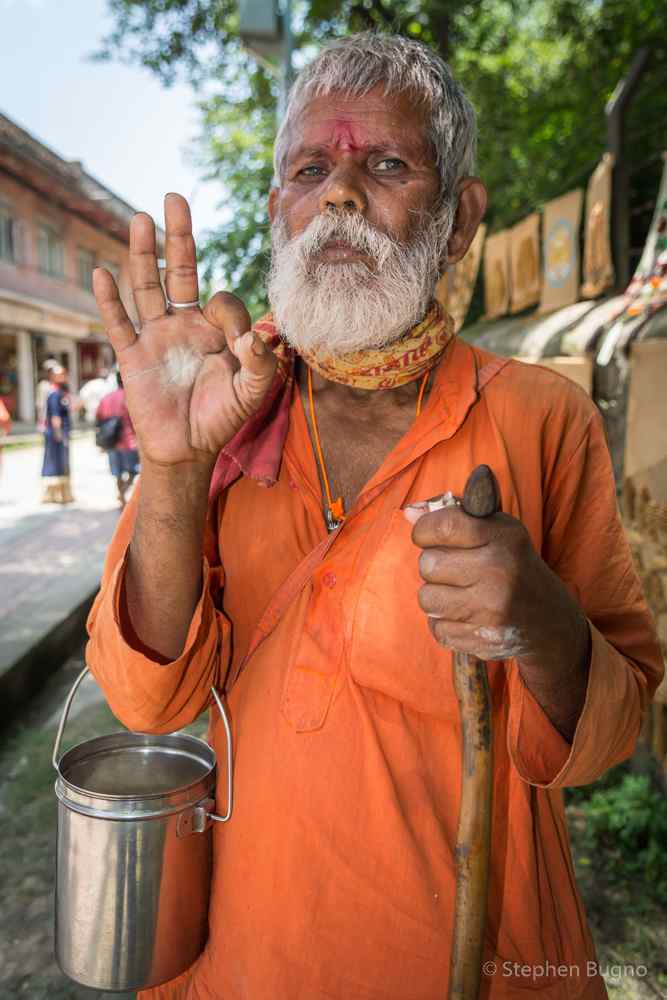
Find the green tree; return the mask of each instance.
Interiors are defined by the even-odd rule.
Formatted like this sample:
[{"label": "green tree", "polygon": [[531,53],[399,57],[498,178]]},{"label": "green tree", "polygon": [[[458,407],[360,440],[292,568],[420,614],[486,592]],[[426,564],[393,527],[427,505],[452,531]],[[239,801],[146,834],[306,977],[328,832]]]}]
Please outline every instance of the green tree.
[{"label": "green tree", "polygon": [[[647,161],[650,169],[644,183],[649,200],[657,185],[662,127],[667,116],[666,53],[663,0],[500,0],[342,0],[300,0],[295,9],[296,63],[302,62],[328,39],[368,28],[393,31],[425,41],[447,58],[472,99],[480,118],[479,168],[492,196],[486,221],[495,229],[513,223],[547,199],[585,182],[605,146],[604,106],[641,44],[652,46],[652,63],[635,106],[635,137],[630,151],[637,164]],[[265,199],[270,185],[277,88],[275,77],[246,53],[240,43],[237,4],[228,0],[107,0],[115,23],[100,56],[140,63],[154,71],[167,86],[183,74],[199,91],[202,127],[197,157],[203,176],[221,181],[221,222],[211,227],[200,248],[207,280],[220,276],[245,299],[254,315],[264,307],[263,278],[268,262],[269,233]]]}]

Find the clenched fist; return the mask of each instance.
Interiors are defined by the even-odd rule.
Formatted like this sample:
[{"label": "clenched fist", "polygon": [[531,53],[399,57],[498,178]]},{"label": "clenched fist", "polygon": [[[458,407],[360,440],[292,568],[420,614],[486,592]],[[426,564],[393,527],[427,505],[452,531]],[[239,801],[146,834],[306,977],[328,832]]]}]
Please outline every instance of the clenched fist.
[{"label": "clenched fist", "polygon": [[422,551],[419,557],[420,574],[424,582],[418,593],[419,604],[429,619],[430,628],[438,642],[456,651],[473,654],[484,660],[515,658],[527,668],[536,668],[547,684],[560,678],[564,668],[574,674],[588,658],[589,630],[587,620],[563,583],[536,552],[525,527],[513,517],[500,513],[484,518],[471,517],[458,505],[428,513],[428,506],[418,504],[405,508],[405,515],[414,525],[412,536],[414,542]]}]

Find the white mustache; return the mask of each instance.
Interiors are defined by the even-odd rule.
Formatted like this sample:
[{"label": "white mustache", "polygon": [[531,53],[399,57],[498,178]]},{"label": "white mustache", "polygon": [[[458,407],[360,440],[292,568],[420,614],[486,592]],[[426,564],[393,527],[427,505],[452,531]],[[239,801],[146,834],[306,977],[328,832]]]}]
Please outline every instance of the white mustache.
[{"label": "white mustache", "polygon": [[338,214],[329,213],[317,216],[302,233],[290,240],[290,246],[302,259],[307,267],[326,244],[334,241],[344,243],[374,260],[380,269],[387,259],[401,248],[399,241],[387,234],[379,230],[358,213]]}]

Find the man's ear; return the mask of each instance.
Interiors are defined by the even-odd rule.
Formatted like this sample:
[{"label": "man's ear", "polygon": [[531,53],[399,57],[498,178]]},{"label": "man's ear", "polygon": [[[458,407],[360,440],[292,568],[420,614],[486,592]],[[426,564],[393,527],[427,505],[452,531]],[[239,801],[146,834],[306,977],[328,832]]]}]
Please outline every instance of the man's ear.
[{"label": "man's ear", "polygon": [[279,189],[275,187],[271,187],[268,199],[268,213],[270,222],[273,223],[277,212],[277,203],[279,195]]},{"label": "man's ear", "polygon": [[458,189],[458,204],[456,212],[454,226],[447,245],[447,264],[455,264],[464,257],[473,239],[479,224],[486,210],[488,198],[485,186],[478,178],[470,177],[460,181]]}]

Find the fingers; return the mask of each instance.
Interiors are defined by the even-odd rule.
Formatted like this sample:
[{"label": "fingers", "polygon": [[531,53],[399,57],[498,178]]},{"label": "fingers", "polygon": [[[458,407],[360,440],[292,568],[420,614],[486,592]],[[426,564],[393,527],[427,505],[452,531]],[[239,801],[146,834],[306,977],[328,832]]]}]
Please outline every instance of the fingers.
[{"label": "fingers", "polygon": [[430,547],[423,550],[419,556],[419,574],[425,582],[447,586],[466,587],[476,583],[483,577],[494,573],[493,556],[485,545],[474,549],[463,549]]},{"label": "fingers", "polygon": [[[498,514],[485,518],[475,518],[466,514],[460,507],[450,507],[429,513],[422,514],[413,526],[412,537],[413,542],[420,547],[440,546],[470,549],[486,545],[496,537],[500,520],[506,516]],[[410,508],[406,508],[408,520],[412,520]]]},{"label": "fingers", "polygon": [[241,300],[231,293],[221,292],[211,298],[203,310],[205,318],[216,327],[223,330],[229,350],[239,363],[241,368],[234,373],[234,384],[239,401],[247,413],[255,412],[265,394],[273,378],[277,365],[277,359],[271,350],[266,347],[260,337],[250,331],[251,323],[250,315]]},{"label": "fingers", "polygon": [[196,302],[199,296],[196,260],[196,249],[192,231],[192,223],[190,209],[186,200],[180,194],[170,193],[165,197],[165,219],[166,235],[165,246],[166,268],[166,290],[168,300],[177,303]]},{"label": "fingers", "polygon": [[251,332],[247,332],[237,339],[234,346],[234,352],[241,366],[234,376],[234,380],[237,396],[244,407],[248,411],[253,411],[259,406],[273,379],[277,365],[277,358],[263,343],[257,335]]},{"label": "fingers", "polygon": [[418,601],[421,608],[430,618],[444,619],[455,622],[470,622],[473,617],[473,610],[470,605],[469,596],[467,592],[468,588],[430,584],[425,584],[418,590]]},{"label": "fingers", "polygon": [[512,626],[502,627],[481,626],[476,624],[429,618],[429,625],[431,632],[440,644],[458,652],[476,656],[484,660],[500,660],[525,656],[530,650],[530,642],[520,629]]},{"label": "fingers", "polygon": [[459,507],[450,507],[422,515],[415,524],[412,533],[412,541],[421,548],[439,546],[461,548],[474,548],[487,544],[492,536],[489,519],[481,520],[469,516]]},{"label": "fingers", "polygon": [[131,283],[136,307],[142,325],[166,314],[166,303],[160,280],[157,262],[155,226],[152,218],[145,213],[138,213],[132,219],[130,225],[130,246],[129,259]]},{"label": "fingers", "polygon": [[93,290],[100,315],[107,335],[116,354],[120,354],[124,349],[132,345],[137,338],[134,328],[121,301],[116,283],[110,272],[103,268],[99,267],[93,271]]},{"label": "fingers", "polygon": [[261,387],[261,394],[265,392],[275,373],[277,365],[277,357],[263,343],[258,336],[250,332],[243,335],[236,343],[236,355],[241,365],[240,370],[235,377],[242,397],[249,391],[253,396]]}]

